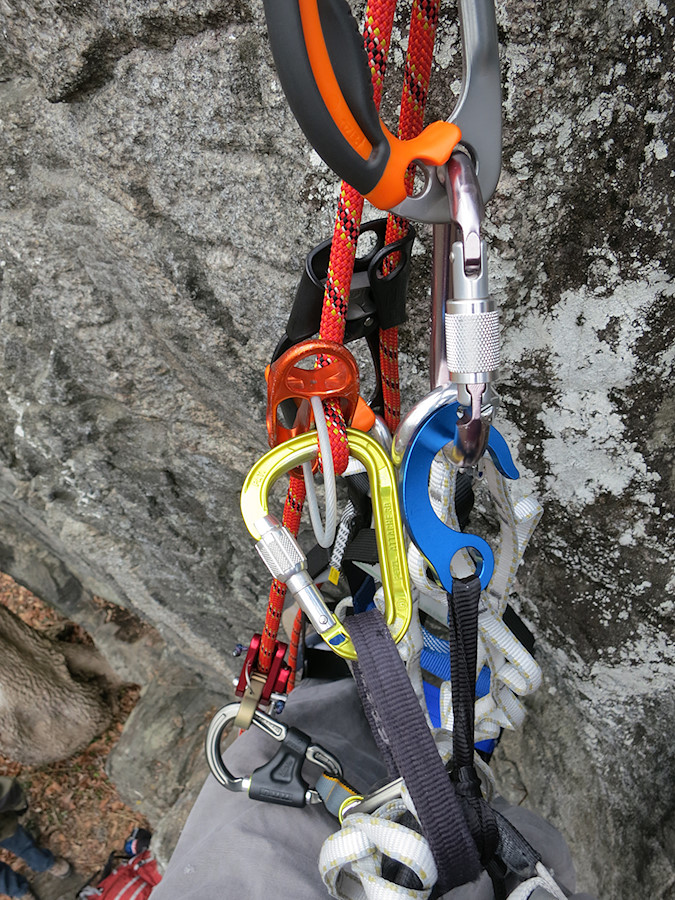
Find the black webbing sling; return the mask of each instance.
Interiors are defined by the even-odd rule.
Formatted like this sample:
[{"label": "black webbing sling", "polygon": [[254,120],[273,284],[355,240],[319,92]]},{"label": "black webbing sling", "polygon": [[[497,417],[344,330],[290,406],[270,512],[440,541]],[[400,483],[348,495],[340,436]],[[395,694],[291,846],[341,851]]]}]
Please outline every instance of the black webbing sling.
[{"label": "black webbing sling", "polygon": [[[496,900],[506,896],[509,886],[533,875],[539,856],[513,826],[482,797],[479,778],[474,767],[474,710],[480,589],[479,579],[475,576],[453,580],[453,595],[448,595],[453,713],[453,766],[449,776],[444,766],[402,661],[381,614],[374,609],[349,618],[348,627],[358,655],[353,671],[365,713],[391,777],[404,779],[414,803],[421,829],[428,841],[438,868],[438,879],[434,896],[476,879],[484,869],[492,879]],[[385,866],[383,862],[383,875],[405,886],[416,887],[407,879],[417,877],[403,865]],[[411,815],[402,824],[415,828]]]},{"label": "black webbing sling", "polygon": [[414,804],[424,834],[428,841],[438,869],[438,888],[443,892],[474,880],[481,872],[479,856],[454,786],[448,776],[404,666],[384,620],[378,610],[373,609],[348,619],[347,625],[358,656],[353,668],[355,679],[364,709],[375,739],[392,778],[403,777]]}]

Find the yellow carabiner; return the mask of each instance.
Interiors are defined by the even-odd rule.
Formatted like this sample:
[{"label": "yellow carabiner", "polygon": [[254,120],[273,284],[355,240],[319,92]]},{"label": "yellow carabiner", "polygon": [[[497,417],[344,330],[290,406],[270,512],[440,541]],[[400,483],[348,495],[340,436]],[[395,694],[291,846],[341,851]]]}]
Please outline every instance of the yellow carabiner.
[{"label": "yellow carabiner", "polygon": [[[395,642],[400,641],[408,629],[412,613],[412,602],[403,529],[401,520],[395,470],[386,452],[377,441],[367,434],[348,427],[347,431],[350,453],[365,466],[370,481],[373,518],[380,564],[385,603],[385,619]],[[255,464],[246,478],[241,491],[241,509],[246,527],[256,541],[260,541],[264,532],[269,530],[269,523],[275,521],[268,514],[268,493],[275,481],[285,473],[305,462],[311,461],[317,453],[317,441],[315,432],[308,432],[285,442],[272,449]],[[332,625],[320,628],[321,636],[338,655],[350,659],[356,659],[356,652],[344,626],[328,609],[321,598],[321,622],[333,621]],[[315,612],[319,593],[316,588],[313,598]],[[287,531],[285,540],[295,541]],[[266,555],[258,545],[264,560]],[[297,597],[302,607],[302,596]]]}]

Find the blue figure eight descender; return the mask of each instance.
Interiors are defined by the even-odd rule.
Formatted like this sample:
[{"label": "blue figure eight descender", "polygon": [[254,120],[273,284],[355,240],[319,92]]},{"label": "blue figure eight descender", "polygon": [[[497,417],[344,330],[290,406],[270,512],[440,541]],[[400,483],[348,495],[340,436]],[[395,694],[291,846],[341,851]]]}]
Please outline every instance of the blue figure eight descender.
[{"label": "blue figure eight descender", "polygon": [[[433,509],[429,495],[429,478],[432,462],[440,450],[454,439],[459,405],[455,402],[438,408],[425,419],[409,442],[401,464],[399,476],[399,490],[402,513],[407,531],[416,546],[433,568],[440,583],[448,593],[452,593],[451,561],[459,550],[473,549],[478,556],[476,571],[483,590],[487,587],[494,571],[494,554],[488,543],[479,536],[456,531],[442,522]],[[495,427],[491,425],[487,447],[492,460],[502,475],[513,480],[519,477],[506,442]]]}]

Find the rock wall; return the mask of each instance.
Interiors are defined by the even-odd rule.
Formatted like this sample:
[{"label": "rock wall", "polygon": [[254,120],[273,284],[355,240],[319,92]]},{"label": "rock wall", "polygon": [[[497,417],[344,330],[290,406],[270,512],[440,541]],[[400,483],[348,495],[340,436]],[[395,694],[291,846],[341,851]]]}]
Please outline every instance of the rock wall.
[{"label": "rock wall", "polygon": [[[337,182],[308,147],[287,108],[272,67],[260,5],[243,0],[142,0],[65,4],[49,0],[0,0],[0,503],[4,568],[34,589],[31,546],[59,561],[64,573],[53,602],[67,604],[70,583],[134,611],[159,631],[172,657],[220,691],[232,675],[231,647],[262,623],[268,581],[238,515],[238,494],[244,475],[264,449],[265,365],[282,330],[306,251],[330,232]],[[574,846],[582,883],[603,898],[675,897],[672,722],[673,694],[672,453],[675,408],[667,387],[673,359],[672,134],[673,10],[657,0],[498,1],[504,96],[504,158],[501,185],[488,207],[491,282],[501,302],[504,346],[499,423],[513,450],[526,487],[539,494],[547,510],[522,569],[515,603],[537,633],[546,680],[523,731],[504,741],[502,768],[517,773],[527,800],[562,827]],[[406,409],[427,391],[430,233],[421,228],[409,303],[410,320],[402,331],[402,388]],[[450,110],[460,68],[457,25],[449,18],[442,24],[430,106],[435,117]],[[401,26],[395,38],[394,61],[406,37]]]}]

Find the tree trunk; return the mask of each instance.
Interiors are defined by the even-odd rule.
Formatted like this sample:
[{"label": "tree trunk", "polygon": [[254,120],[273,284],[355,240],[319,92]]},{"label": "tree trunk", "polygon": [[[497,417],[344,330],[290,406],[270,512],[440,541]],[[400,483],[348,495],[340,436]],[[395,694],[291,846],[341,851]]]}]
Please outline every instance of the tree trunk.
[{"label": "tree trunk", "polygon": [[111,720],[112,706],[110,671],[93,646],[68,644],[52,639],[36,631],[4,607],[0,607],[0,753],[24,764],[42,765],[68,757],[84,747],[107,727]]}]

